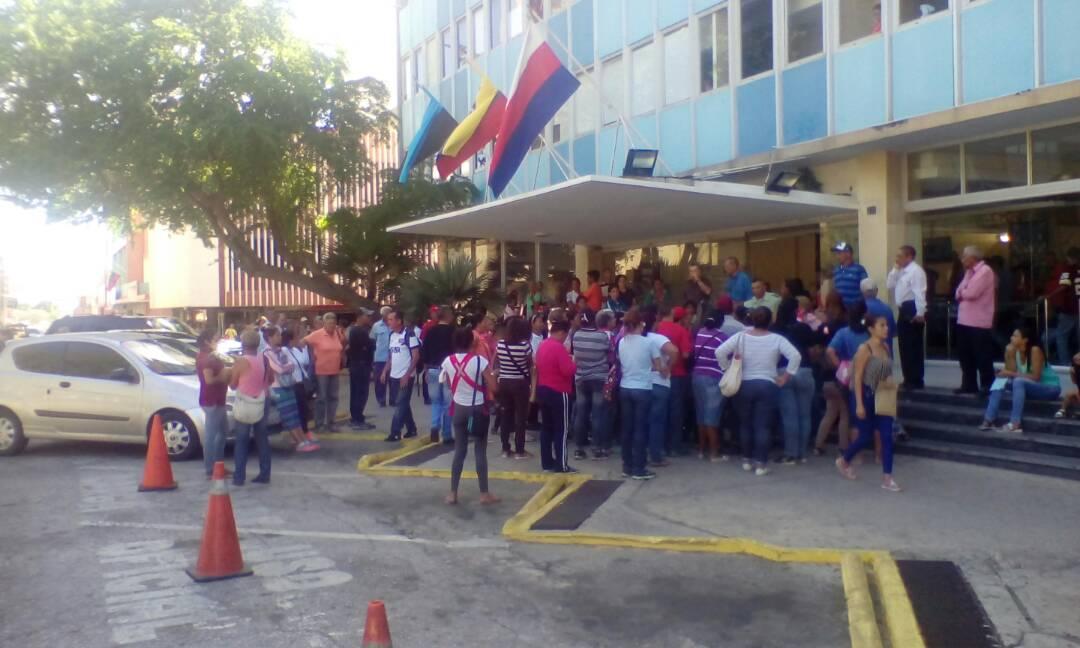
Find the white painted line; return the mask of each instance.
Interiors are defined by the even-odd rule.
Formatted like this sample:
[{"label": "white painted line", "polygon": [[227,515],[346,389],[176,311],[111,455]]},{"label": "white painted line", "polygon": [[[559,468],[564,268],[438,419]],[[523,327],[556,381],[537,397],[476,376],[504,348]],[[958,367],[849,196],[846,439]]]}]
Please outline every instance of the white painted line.
[{"label": "white painted line", "polygon": [[[410,537],[401,535],[351,533],[276,529],[246,528],[240,527],[238,532],[243,534],[356,541],[389,542],[438,546],[457,549],[482,548],[501,548],[509,546],[507,540],[476,538],[465,540],[443,541]],[[84,527],[113,528],[129,528],[171,531],[190,531],[197,532],[202,530],[202,526],[158,523],[122,522],[99,520],[97,521],[83,521],[79,524]]]}]

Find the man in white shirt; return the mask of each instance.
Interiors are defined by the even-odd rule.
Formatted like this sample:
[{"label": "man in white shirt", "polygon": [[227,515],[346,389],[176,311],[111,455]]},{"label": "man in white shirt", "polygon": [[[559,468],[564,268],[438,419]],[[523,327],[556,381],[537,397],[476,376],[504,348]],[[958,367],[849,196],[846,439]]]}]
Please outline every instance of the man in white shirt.
[{"label": "man in white shirt", "polygon": [[403,317],[400,311],[392,311],[387,320],[390,330],[388,349],[389,360],[383,370],[380,380],[389,387],[389,400],[395,408],[392,419],[390,433],[385,441],[397,441],[401,439],[401,428],[406,427],[405,439],[417,436],[417,427],[412,415],[410,399],[419,360],[420,340],[413,329],[404,325]]},{"label": "man in white shirt", "polygon": [[921,389],[924,385],[924,343],[927,285],[926,272],[915,262],[916,252],[911,245],[900,246],[896,259],[896,264],[887,277],[887,287],[893,294],[894,302],[899,308],[899,316],[897,326],[900,360],[904,378],[903,387],[911,389]]}]

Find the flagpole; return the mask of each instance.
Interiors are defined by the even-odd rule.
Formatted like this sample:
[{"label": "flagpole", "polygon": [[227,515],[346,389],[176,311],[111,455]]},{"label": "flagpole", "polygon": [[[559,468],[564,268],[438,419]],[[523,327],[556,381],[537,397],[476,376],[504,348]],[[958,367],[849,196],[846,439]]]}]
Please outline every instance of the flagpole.
[{"label": "flagpole", "polygon": [[[608,107],[612,108],[616,113],[618,120],[627,131],[627,136],[632,149],[634,146],[632,135],[636,135],[640,141],[645,142],[645,138],[630,123],[619,108],[607,99],[599,85],[592,77],[599,70],[600,64],[596,63],[592,72],[586,73],[583,77],[593,88],[602,102]],[[547,34],[564,50],[572,66],[585,70],[586,66],[582,65],[573,55],[572,50],[552,31],[548,30]],[[666,169],[668,176],[675,177],[674,173],[662,157],[658,148],[658,162]],[[530,6],[529,11],[533,19],[543,20],[536,15]]]}]

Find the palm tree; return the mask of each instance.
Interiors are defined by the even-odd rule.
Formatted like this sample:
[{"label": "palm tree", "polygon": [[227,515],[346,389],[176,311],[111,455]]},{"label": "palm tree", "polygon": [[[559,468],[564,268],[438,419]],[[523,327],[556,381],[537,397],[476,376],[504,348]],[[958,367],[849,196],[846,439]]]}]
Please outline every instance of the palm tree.
[{"label": "palm tree", "polygon": [[478,310],[482,306],[491,307],[498,302],[499,294],[492,284],[492,275],[485,273],[477,274],[477,265],[468,257],[452,255],[441,263],[420,266],[400,279],[400,303],[404,314],[423,319],[430,305],[449,305],[458,313]]}]

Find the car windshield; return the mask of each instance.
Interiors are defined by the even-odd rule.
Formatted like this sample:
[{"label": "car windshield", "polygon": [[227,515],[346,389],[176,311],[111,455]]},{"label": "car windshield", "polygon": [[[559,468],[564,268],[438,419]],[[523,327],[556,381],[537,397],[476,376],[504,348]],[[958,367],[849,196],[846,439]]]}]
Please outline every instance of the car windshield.
[{"label": "car windshield", "polygon": [[183,341],[175,340],[151,339],[149,340],[130,340],[123,343],[124,348],[133,353],[150,370],[161,375],[194,375],[196,371],[195,353],[191,352]]},{"label": "car windshield", "polygon": [[164,330],[196,336],[197,334],[194,330],[185,323],[180,320],[172,318],[153,318],[152,325],[154,329]]}]

